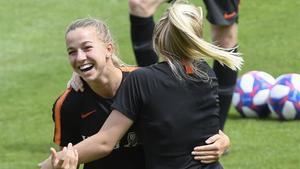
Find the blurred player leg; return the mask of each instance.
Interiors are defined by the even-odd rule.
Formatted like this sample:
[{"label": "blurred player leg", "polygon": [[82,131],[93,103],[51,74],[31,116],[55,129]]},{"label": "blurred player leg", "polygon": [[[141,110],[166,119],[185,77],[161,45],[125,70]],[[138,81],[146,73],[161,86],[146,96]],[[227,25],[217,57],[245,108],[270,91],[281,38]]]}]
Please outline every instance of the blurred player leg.
[{"label": "blurred player leg", "polygon": [[132,44],[134,52],[138,66],[147,66],[155,63],[158,62],[158,58],[153,49],[152,42],[152,36],[155,23],[154,22],[153,15],[158,7],[167,0],[129,0],[130,16],[131,32],[131,36]]},{"label": "blurred player leg", "polygon": [[[238,31],[238,27],[237,23],[238,19],[238,10],[239,0],[226,0],[222,1],[216,0],[204,0],[208,11],[207,18],[210,22],[212,24],[211,28],[212,36],[212,41],[217,45],[224,48],[234,48],[233,52],[237,52]],[[225,66],[220,65],[219,63],[215,61],[213,67],[214,70],[218,79],[219,85],[220,91],[219,89],[220,109],[220,117],[221,129],[223,130],[231,104],[231,101],[237,77],[237,72],[232,70]]]}]

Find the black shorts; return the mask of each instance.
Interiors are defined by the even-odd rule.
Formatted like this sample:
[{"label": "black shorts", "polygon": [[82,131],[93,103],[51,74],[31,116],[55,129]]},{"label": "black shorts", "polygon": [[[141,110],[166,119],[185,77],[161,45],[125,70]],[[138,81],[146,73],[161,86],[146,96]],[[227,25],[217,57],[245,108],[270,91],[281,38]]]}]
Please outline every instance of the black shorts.
[{"label": "black shorts", "polygon": [[216,25],[231,25],[238,22],[238,13],[239,1],[241,0],[204,0],[207,10],[207,18],[210,23]]},{"label": "black shorts", "polygon": [[[204,0],[207,10],[207,18],[210,23],[216,25],[223,25],[221,26],[231,25],[235,23],[238,23],[238,9],[240,0]],[[167,2],[169,3],[175,0],[168,0]]]}]

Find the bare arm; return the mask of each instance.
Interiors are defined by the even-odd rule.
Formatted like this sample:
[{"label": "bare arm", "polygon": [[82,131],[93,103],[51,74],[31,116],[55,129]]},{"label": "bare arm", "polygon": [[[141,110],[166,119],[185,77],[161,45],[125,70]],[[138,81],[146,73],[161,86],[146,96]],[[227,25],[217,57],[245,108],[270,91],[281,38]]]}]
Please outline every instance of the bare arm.
[{"label": "bare arm", "polygon": [[101,158],[110,154],[114,147],[117,143],[123,136],[133,123],[134,122],[118,111],[117,110],[113,110],[98,133],[86,139],[78,144],[77,144],[73,147],[78,151],[79,163],[84,163],[92,161]]},{"label": "bare arm", "polygon": [[[73,149],[77,150],[78,156],[78,164],[82,163],[86,163],[97,159],[102,158],[110,154],[114,147],[117,143],[123,136],[133,123],[133,121],[128,118],[117,110],[113,110],[107,119],[98,133],[82,141],[74,146]],[[56,166],[58,166],[54,168],[63,168],[57,164],[65,165],[63,162],[67,160],[68,156],[64,155],[63,151],[55,153],[55,158],[61,160],[55,162]],[[39,165],[41,169],[53,169],[54,163],[55,160],[51,161],[51,157],[50,157],[44,161]],[[52,156],[54,155],[53,150],[52,151]]]}]

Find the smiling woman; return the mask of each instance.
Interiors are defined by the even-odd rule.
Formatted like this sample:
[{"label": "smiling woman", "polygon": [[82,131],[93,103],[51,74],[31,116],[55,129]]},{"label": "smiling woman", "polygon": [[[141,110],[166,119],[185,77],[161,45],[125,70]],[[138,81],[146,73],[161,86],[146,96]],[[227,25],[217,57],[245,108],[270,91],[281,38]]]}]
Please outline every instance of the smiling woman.
[{"label": "smiling woman", "polygon": [[[66,41],[69,58],[70,63],[76,73],[78,73],[86,82],[93,81],[97,78],[102,78],[101,74],[105,75],[107,73],[112,69],[116,69],[114,68],[119,67],[123,64],[122,63],[115,53],[115,46],[111,37],[109,31],[103,23],[99,22],[94,22],[93,24],[92,19],[88,22],[78,22],[70,26],[66,34]],[[98,31],[102,29],[102,32]]]},{"label": "smiling woman", "polygon": [[[55,130],[54,139],[55,143],[62,147],[68,145],[68,143],[76,144],[85,139],[97,133],[108,116],[111,111],[110,106],[114,100],[114,96],[122,81],[134,67],[125,67],[122,62],[117,56],[112,37],[107,27],[102,21],[90,18],[75,20],[67,29],[65,37],[66,39],[67,52],[69,57],[69,61],[73,69],[80,77],[83,82],[84,92],[77,92],[73,89],[68,89],[58,98],[53,107],[53,116],[55,123]],[[83,164],[85,169],[96,169],[100,167],[106,169],[124,168],[127,169],[142,169],[144,166],[144,160],[143,149],[136,134],[134,125],[128,132],[123,139],[120,140],[109,157]],[[45,164],[40,167],[44,168]]]}]

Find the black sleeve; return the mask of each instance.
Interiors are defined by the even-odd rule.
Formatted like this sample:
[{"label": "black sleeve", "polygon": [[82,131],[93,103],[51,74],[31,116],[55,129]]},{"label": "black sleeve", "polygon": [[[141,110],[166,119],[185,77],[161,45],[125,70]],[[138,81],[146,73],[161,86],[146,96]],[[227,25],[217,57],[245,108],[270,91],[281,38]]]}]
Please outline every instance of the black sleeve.
[{"label": "black sleeve", "polygon": [[52,115],[54,123],[54,135],[53,140],[57,145],[62,146],[67,146],[68,143],[76,144],[82,140],[80,135],[80,131],[79,126],[80,126],[79,117],[76,112],[76,104],[72,104],[72,97],[74,97],[74,95],[75,91],[71,90],[66,90],[55,102],[52,109]]},{"label": "black sleeve", "polygon": [[112,103],[112,108],[117,110],[132,120],[135,121],[140,111],[141,107],[143,104],[143,88],[142,90],[143,84],[143,80],[140,75],[141,70],[140,69],[130,73],[123,83],[121,85],[118,91],[115,99],[113,105]]}]

